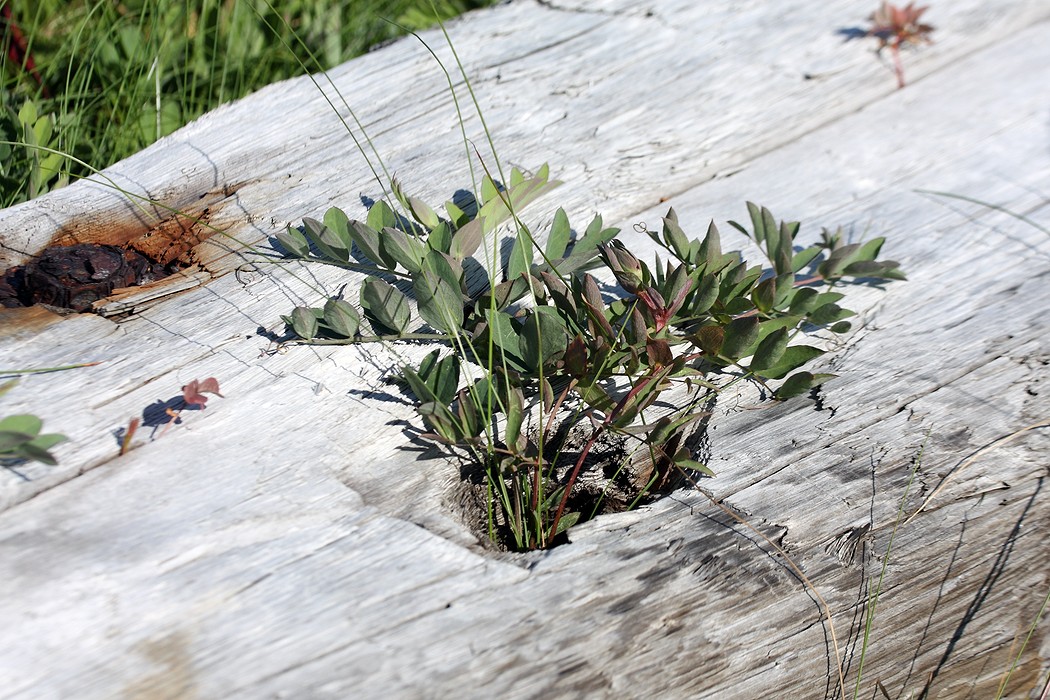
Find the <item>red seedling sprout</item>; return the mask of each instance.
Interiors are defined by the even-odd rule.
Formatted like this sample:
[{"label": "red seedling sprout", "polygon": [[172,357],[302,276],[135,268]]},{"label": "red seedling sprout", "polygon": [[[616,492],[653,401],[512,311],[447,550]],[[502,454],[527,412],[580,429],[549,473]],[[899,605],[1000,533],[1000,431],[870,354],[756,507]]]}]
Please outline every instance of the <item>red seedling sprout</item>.
[{"label": "red seedling sprout", "polygon": [[933,43],[928,34],[934,30],[932,25],[921,23],[920,19],[928,6],[916,7],[913,2],[903,7],[898,7],[888,2],[883,2],[879,8],[869,17],[874,26],[867,32],[868,36],[874,36],[880,40],[879,52],[886,47],[890,48],[898,81],[898,88],[903,88],[905,84],[903,69],[900,57],[900,47],[906,45],[914,45]]},{"label": "red seedling sprout", "polygon": [[[203,380],[193,380],[182,388],[184,408],[191,405],[199,406],[203,411],[209,398],[203,394],[213,394],[224,398],[220,391],[218,380],[212,376]],[[164,411],[172,418],[161,433],[162,436],[178,418],[182,409],[177,411],[167,407]]]},{"label": "red seedling sprout", "polygon": [[129,451],[133,437],[141,423],[140,419],[138,417],[131,419],[122,439],[119,455],[123,456]]},{"label": "red seedling sprout", "polygon": [[224,397],[220,392],[217,378],[211,377],[201,381],[193,380],[182,388],[184,402],[188,405],[199,405],[203,409],[208,400],[204,393],[214,394],[222,398]]}]

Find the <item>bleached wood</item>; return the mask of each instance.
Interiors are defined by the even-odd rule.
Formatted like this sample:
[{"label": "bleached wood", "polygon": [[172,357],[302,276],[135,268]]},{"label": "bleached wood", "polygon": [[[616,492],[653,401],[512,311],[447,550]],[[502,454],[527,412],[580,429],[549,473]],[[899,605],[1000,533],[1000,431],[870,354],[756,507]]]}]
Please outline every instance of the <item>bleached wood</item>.
[{"label": "bleached wood", "polygon": [[[572,544],[542,555],[494,557],[482,552],[454,514],[458,466],[414,449],[402,432],[414,411],[383,378],[400,357],[418,358],[427,347],[296,348],[278,355],[256,329],[280,332],[279,314],[357,277],[322,268],[228,274],[249,258],[214,247],[203,258],[214,279],[117,323],[89,314],[50,323],[29,311],[0,329],[0,367],[106,361],[91,370],[29,377],[3,400],[4,412],[33,411],[73,439],[58,451],[60,467],[23,466],[0,482],[5,510],[0,516],[0,671],[9,697],[821,697],[835,693],[821,611],[780,560],[696,493],[684,491],[638,512],[605,517],[572,530]],[[830,604],[853,682],[868,581],[877,573],[914,460],[923,457],[907,501],[913,511],[957,462],[998,437],[1050,417],[1046,380],[1049,236],[1007,215],[914,190],[944,190],[992,201],[1050,227],[1050,114],[1045,98],[1050,62],[1050,9],[1040,2],[959,2],[930,10],[938,44],[904,58],[911,86],[901,92],[865,42],[843,43],[835,29],[864,24],[868,3],[824,3],[585,3],[578,12],[521,2],[470,15],[452,29],[504,158],[532,167],[547,159],[565,185],[532,209],[540,219],[562,203],[578,225],[597,210],[624,229],[632,248],[645,248],[632,223],[655,224],[672,203],[688,231],[699,234],[709,219],[742,218],[746,198],[803,223],[804,237],[836,224],[888,237],[885,253],[903,261],[910,282],[848,292],[862,326],[828,364],[844,375],[821,391],[821,406],[802,400],[754,412],[720,401],[705,450],[718,476],[702,486],[783,545]],[[1050,586],[1045,490],[1050,437],[1039,429],[959,470],[927,511],[895,536],[860,693],[870,698],[876,679],[899,696],[916,695],[931,671],[939,697],[990,697]],[[108,172],[116,181],[184,210],[205,193],[213,223],[249,244],[334,203],[359,216],[355,199],[380,193],[313,86],[304,79],[277,85],[213,113]],[[431,201],[468,182],[441,76],[419,46],[404,40],[332,72],[405,185]],[[152,220],[103,187],[81,183],[0,214],[5,257],[16,262],[62,232],[139,231]],[[220,377],[225,396],[120,459],[112,432],[205,375]],[[1050,651],[1044,623],[1027,646],[1010,697],[1037,697]]]}]

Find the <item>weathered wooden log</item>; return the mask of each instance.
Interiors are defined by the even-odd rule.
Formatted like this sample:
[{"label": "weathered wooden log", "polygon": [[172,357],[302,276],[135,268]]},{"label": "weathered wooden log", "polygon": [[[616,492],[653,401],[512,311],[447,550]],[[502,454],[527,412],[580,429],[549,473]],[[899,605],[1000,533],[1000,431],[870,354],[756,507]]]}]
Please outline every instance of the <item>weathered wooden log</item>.
[{"label": "weathered wooden log", "polygon": [[[210,114],[99,176],[0,213],[0,265],[20,264],[50,244],[206,237],[196,218],[226,232],[191,246],[197,267],[147,302],[128,301],[114,321],[94,314],[59,316],[37,308],[2,312],[0,369],[101,361],[95,368],[28,377],[1,401],[0,415],[32,411],[72,439],[55,450],[60,466],[18,465],[0,474],[0,668],[10,697],[838,697],[837,646],[850,692],[866,645],[859,697],[873,697],[878,682],[894,697],[991,697],[1012,667],[1004,698],[1039,697],[1050,671],[1050,636],[1043,621],[1019,651],[1050,589],[1046,482],[1050,448],[1047,421],[1050,122],[1050,9],[1041,0],[961,1],[929,10],[936,44],[905,56],[909,85],[902,91],[869,42],[843,40],[875,8],[865,2],[521,2],[471,14],[450,29],[504,160],[532,168],[548,160],[564,185],[529,210],[541,220],[562,204],[576,223],[598,210],[629,233],[634,222],[656,223],[672,203],[688,231],[743,214],[747,198],[803,223],[803,239],[825,226],[882,234],[911,281],[849,291],[859,328],[826,364],[842,374],[818,395],[751,412],[749,395],[719,401],[704,447],[716,477],[634,512],[601,517],[570,530],[571,544],[532,555],[492,554],[463,523],[459,466],[410,444],[402,433],[415,411],[384,379],[401,358],[419,359],[429,348],[372,346],[272,349],[281,314],[362,279],[338,270],[263,265],[249,252],[285,226],[336,204],[357,217],[382,190],[325,100],[336,93],[323,78],[283,82]],[[421,45],[406,39],[334,70],[329,76],[367,129],[390,171],[426,199],[442,201],[470,182],[456,115],[441,71]],[[191,379],[218,376],[225,393],[163,434],[163,407]],[[133,417],[147,419],[133,450],[120,457],[117,433]],[[865,646],[864,613],[888,556],[870,636]],[[491,163],[478,120],[465,111],[467,133]],[[789,555],[792,564],[729,512],[745,519]],[[924,509],[891,538],[902,498],[906,515]],[[926,193],[933,190],[984,200],[1003,209]],[[445,62],[450,54],[432,32],[425,36]]]}]

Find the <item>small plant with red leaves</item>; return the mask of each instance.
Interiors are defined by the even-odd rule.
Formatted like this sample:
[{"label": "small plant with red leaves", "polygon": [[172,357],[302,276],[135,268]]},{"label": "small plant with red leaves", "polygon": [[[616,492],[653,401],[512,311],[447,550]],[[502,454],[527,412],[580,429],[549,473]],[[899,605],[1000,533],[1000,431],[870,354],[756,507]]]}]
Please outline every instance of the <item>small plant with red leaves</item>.
[{"label": "small plant with red leaves", "polygon": [[208,400],[203,394],[208,393],[216,395],[223,399],[223,395],[220,393],[218,380],[212,376],[201,381],[193,380],[186,385],[182,387],[184,402],[188,405],[198,405],[203,409]]},{"label": "small plant with red leaves", "polygon": [[[172,418],[165,427],[161,434],[162,436],[179,418],[182,410],[191,406],[197,406],[203,411],[209,398],[203,394],[212,394],[224,398],[220,391],[218,380],[212,376],[203,380],[193,380],[182,387],[182,393],[183,409],[175,410],[169,407],[164,412]],[[122,445],[121,455],[127,450],[127,445]],[[133,431],[129,427],[129,433]]]},{"label": "small plant with red leaves", "polygon": [[929,6],[915,7],[914,2],[900,8],[890,2],[882,2],[878,10],[871,15],[870,20],[874,25],[868,30],[867,35],[877,37],[880,42],[879,51],[889,46],[892,55],[899,88],[903,88],[905,84],[903,69],[900,58],[900,50],[902,46],[926,44],[933,43],[928,34],[933,31],[934,27],[919,20]]}]

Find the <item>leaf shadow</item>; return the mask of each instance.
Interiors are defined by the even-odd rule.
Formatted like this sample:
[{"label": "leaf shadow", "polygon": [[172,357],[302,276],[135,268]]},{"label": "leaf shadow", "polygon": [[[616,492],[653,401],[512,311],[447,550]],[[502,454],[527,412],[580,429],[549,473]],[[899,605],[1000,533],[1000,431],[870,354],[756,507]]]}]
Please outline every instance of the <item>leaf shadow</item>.
[{"label": "leaf shadow", "polygon": [[856,26],[851,27],[842,27],[836,30],[835,34],[843,37],[843,43],[868,37],[869,35],[868,30]]},{"label": "leaf shadow", "polygon": [[[165,400],[159,399],[144,408],[142,412],[142,426],[152,428],[151,439],[157,429],[172,423],[181,425],[182,421],[180,414],[184,411],[197,411],[202,410],[206,407],[196,404],[188,404],[181,394]],[[177,414],[173,417],[170,412]]]}]

